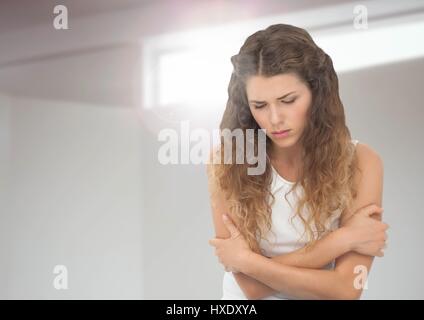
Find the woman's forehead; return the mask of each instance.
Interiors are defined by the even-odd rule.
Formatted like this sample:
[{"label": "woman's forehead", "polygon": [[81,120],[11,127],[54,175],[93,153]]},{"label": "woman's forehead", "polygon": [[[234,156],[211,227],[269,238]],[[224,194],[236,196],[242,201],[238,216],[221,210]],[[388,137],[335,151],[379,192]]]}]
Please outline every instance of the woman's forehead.
[{"label": "woman's forehead", "polygon": [[282,75],[271,76],[273,77],[253,76],[249,77],[246,83],[246,92],[250,100],[261,101],[265,101],[271,99],[276,99],[281,97],[286,94],[294,91],[296,92],[301,91],[304,85],[300,80],[295,74],[280,74]]}]

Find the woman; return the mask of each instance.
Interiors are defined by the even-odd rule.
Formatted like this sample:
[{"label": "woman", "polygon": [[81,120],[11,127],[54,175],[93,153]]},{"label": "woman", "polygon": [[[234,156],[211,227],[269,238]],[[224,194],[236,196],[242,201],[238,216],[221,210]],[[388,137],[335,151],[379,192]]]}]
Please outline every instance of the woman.
[{"label": "woman", "polygon": [[[221,132],[225,129],[234,130],[261,129],[266,132],[266,167],[263,174],[249,175],[247,171],[251,163],[217,163],[208,164],[207,169],[216,237],[208,242],[215,247],[215,253],[225,268],[222,299],[359,299],[375,256],[383,256],[388,225],[381,221],[382,202],[383,166],[381,158],[371,147],[352,139],[346,125],[343,106],[339,96],[338,79],[329,56],[319,48],[305,30],[290,25],[278,24],[259,31],[248,37],[238,54],[231,58],[234,68],[228,88],[229,98],[220,126]],[[222,160],[221,152],[226,142],[222,137],[220,146],[212,154]],[[254,143],[255,150],[259,150],[258,139]]]}]

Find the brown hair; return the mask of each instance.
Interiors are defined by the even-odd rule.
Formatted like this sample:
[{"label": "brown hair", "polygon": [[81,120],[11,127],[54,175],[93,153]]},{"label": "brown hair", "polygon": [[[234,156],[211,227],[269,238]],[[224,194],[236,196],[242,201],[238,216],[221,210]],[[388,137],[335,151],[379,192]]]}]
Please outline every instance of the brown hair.
[{"label": "brown hair", "polygon": [[[228,87],[228,99],[220,126],[221,133],[224,129],[235,130],[260,129],[252,115],[247,101],[246,82],[249,76],[256,75],[269,77],[285,73],[294,73],[308,86],[312,94],[312,102],[307,114],[307,124],[301,136],[303,166],[299,180],[291,187],[290,192],[300,184],[304,191],[297,205],[296,213],[301,219],[309,236],[308,246],[329,230],[325,226],[326,221],[349,207],[356,196],[353,180],[353,174],[357,164],[349,130],[346,125],[343,105],[339,95],[338,80],[330,57],[320,48],[315,43],[311,37],[304,29],[284,24],[276,24],[256,32],[248,37],[237,54],[230,58],[234,68]],[[276,198],[271,192],[272,170],[268,157],[263,175],[247,175],[248,163],[213,164],[214,184],[223,191],[229,204],[231,213],[237,217],[239,229],[253,251],[260,252],[259,241],[271,227],[271,208]],[[266,148],[271,147],[271,140],[266,136]],[[310,214],[305,216],[303,209],[307,206]],[[221,152],[223,148],[224,141],[221,136]]]}]

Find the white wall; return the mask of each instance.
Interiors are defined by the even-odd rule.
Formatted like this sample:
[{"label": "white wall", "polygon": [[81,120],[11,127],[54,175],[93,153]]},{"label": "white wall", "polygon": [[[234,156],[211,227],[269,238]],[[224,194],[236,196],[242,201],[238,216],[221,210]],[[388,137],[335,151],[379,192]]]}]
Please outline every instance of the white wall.
[{"label": "white wall", "polygon": [[[1,280],[7,284],[0,289],[0,297],[9,299],[22,298],[26,299],[99,298],[142,298],[142,252],[141,237],[142,195],[141,191],[142,181],[141,169],[142,149],[138,118],[132,109],[104,107],[63,102],[16,98],[10,98],[10,107],[2,102],[0,111],[2,115],[10,111],[9,122],[2,117],[1,131],[9,129],[10,145],[10,156],[7,191],[0,218],[1,233],[3,240],[1,244]],[[68,268],[69,290],[56,290],[53,286],[53,267],[62,264]]]},{"label": "white wall", "polygon": [[422,81],[424,70],[424,58],[371,68],[340,76],[341,91],[349,126],[355,138],[373,147],[382,157],[384,164],[383,217],[389,225],[387,247],[384,258],[376,258],[371,271],[368,290],[363,293],[363,299],[424,299],[424,283],[421,279],[424,266],[424,255],[422,249],[424,238],[422,227],[424,223],[421,201],[423,194],[424,175],[423,171],[424,155],[423,148],[424,128],[422,124],[424,119]]},{"label": "white wall", "polygon": [[11,263],[10,259],[11,255],[11,249],[10,244],[11,240],[9,236],[13,231],[7,223],[8,217],[6,214],[7,210],[6,205],[8,186],[9,159],[10,137],[10,101],[9,97],[3,94],[0,94],[0,258],[1,256],[0,265],[0,289],[0,298],[4,298],[8,289],[9,281],[9,274],[11,267]]},{"label": "white wall", "polygon": [[[214,235],[204,167],[193,165],[162,166],[157,160],[158,137],[147,129],[156,122],[165,127],[170,125],[146,113],[140,122],[137,111],[139,90],[138,41],[142,36],[197,26],[252,17],[256,14],[283,11],[280,1],[272,1],[273,7],[262,5],[258,12],[239,9],[244,4],[234,5],[224,19],[219,4],[210,15],[210,3],[198,4],[195,11],[188,3],[174,14],[175,8],[162,2],[139,9],[84,17],[77,21],[72,17],[72,30],[65,34],[51,29],[51,22],[16,32],[1,31],[0,90],[6,93],[0,96],[0,298],[47,298],[62,299],[108,298],[215,299],[221,297],[223,270],[207,241]],[[340,87],[348,121],[353,137],[372,146],[380,153],[385,164],[384,196],[385,218],[390,225],[389,247],[384,258],[375,260],[368,288],[362,298],[423,298],[423,284],[420,280],[424,259],[420,250],[424,239],[420,227],[424,223],[421,212],[423,154],[421,144],[423,134],[422,88],[423,59],[340,75]],[[67,265],[69,273],[69,291],[58,291],[53,288],[53,267],[58,264]],[[221,117],[222,106],[217,107],[212,116],[200,110],[192,118],[204,117],[211,129],[220,125],[212,121]],[[166,25],[159,17],[167,16]]]}]

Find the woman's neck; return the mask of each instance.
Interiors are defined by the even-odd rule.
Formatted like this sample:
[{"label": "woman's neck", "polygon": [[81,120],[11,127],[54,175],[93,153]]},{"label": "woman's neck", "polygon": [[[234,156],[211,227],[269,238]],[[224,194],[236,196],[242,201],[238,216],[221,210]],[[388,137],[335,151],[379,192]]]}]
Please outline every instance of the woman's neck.
[{"label": "woman's neck", "polygon": [[299,168],[302,164],[302,155],[300,146],[296,144],[295,146],[284,148],[275,147],[273,144],[270,149],[270,157],[273,162],[279,165],[282,165],[289,168]]}]

